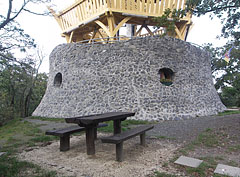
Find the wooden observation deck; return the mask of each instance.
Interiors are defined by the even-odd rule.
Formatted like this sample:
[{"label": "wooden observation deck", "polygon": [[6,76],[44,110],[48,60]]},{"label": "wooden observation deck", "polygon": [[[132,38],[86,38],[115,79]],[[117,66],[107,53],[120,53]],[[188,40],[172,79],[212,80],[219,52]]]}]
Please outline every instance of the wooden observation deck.
[{"label": "wooden observation deck", "polygon": [[[62,30],[62,36],[65,37],[68,43],[81,41],[88,40],[88,42],[96,41],[101,42],[107,42],[103,39],[113,40],[114,37],[119,37],[119,29],[125,24],[130,24],[135,25],[132,32],[133,36],[144,36],[160,34],[164,34],[164,26],[161,28],[155,31],[148,27],[153,26],[157,26],[156,22],[153,17],[158,17],[163,15],[166,9],[185,9],[186,0],[76,0],[74,4],[57,14],[53,10],[49,8],[50,11],[53,15],[57,21]],[[190,25],[191,27],[191,15],[189,12],[185,17],[181,18],[175,25],[175,30],[176,34],[175,37],[185,41]],[[145,34],[141,33],[145,27]],[[139,25],[137,29],[136,25]]]}]

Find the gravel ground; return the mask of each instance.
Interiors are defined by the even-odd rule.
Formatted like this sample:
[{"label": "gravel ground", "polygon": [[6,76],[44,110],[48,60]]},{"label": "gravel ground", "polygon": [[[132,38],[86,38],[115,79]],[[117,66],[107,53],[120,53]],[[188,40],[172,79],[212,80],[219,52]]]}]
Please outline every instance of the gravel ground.
[{"label": "gravel ground", "polygon": [[[73,136],[71,139],[71,150],[64,152],[59,152],[59,141],[55,141],[43,147],[41,146],[27,149],[17,156],[22,160],[26,160],[39,165],[45,169],[57,171],[59,176],[93,177],[140,177],[151,176],[155,171],[159,171],[168,173],[177,174],[183,177],[183,174],[173,167],[169,166],[165,169],[164,164],[169,162],[174,156],[176,151],[180,148],[180,144],[172,143],[166,140],[162,140],[150,138],[146,138],[146,146],[144,147],[139,144],[139,137],[135,137],[127,141],[125,141],[123,146],[124,158],[124,162],[117,162],[115,159],[115,145],[102,143],[100,140],[95,141],[96,155],[87,155],[86,151],[85,135]],[[107,136],[107,134],[99,133],[97,137]]]}]

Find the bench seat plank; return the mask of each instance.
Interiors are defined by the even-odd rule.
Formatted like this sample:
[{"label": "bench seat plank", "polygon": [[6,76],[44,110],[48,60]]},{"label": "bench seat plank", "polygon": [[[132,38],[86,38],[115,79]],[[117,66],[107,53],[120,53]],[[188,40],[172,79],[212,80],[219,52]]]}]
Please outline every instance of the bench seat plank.
[{"label": "bench seat plank", "polygon": [[76,126],[71,126],[73,127],[69,127],[57,130],[51,130],[46,132],[46,135],[48,135],[61,136],[59,137],[65,136],[69,134],[72,134],[78,132],[84,131],[85,129],[84,127]]},{"label": "bench seat plank", "polygon": [[105,143],[109,143],[116,144],[116,160],[120,162],[123,161],[123,141],[127,140],[135,136],[140,135],[140,141],[141,145],[145,146],[145,132],[155,127],[152,125],[143,125],[145,126],[140,126],[126,131],[109,137],[105,137],[101,138],[102,142]]},{"label": "bench seat plank", "polygon": [[[57,130],[52,130],[46,131],[46,133],[44,134],[49,135],[59,136],[61,137],[72,134],[78,132],[85,131],[85,127],[75,126],[71,126],[73,127],[69,127]],[[101,124],[100,124],[96,127],[99,128],[104,127],[108,125],[103,123]]]},{"label": "bench seat plank", "polygon": [[126,131],[119,134],[114,135],[109,137],[105,137],[101,138],[101,139],[103,143],[108,143],[117,144],[122,142],[133,137],[143,133],[153,128],[155,126],[151,125],[143,125],[145,126],[140,126]]}]

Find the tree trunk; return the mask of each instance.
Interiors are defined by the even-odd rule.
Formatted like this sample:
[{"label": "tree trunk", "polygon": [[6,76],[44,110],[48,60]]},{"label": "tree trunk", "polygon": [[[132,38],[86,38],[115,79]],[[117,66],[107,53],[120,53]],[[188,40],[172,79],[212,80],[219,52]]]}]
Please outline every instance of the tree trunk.
[{"label": "tree trunk", "polygon": [[32,93],[32,87],[31,87],[25,99],[24,108],[24,115],[25,113],[24,117],[30,116],[29,115],[29,107]]}]

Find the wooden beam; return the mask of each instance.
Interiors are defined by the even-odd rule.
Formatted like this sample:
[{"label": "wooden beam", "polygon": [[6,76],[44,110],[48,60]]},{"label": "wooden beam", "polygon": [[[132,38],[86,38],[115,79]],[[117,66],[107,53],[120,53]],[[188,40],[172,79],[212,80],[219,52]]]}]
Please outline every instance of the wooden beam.
[{"label": "wooden beam", "polygon": [[137,32],[136,32],[135,36],[138,36],[139,33],[141,36],[141,32],[144,26],[143,24]]},{"label": "wooden beam", "polygon": [[110,31],[108,29],[101,21],[97,20],[94,22],[99,25],[106,33],[108,36],[109,38],[111,36]]},{"label": "wooden beam", "polygon": [[153,34],[150,29],[149,29],[147,25],[144,25],[145,28],[152,37],[153,35]]},{"label": "wooden beam", "polygon": [[74,31],[72,31],[68,40],[68,43],[72,43],[72,39],[73,37]]},{"label": "wooden beam", "polygon": [[176,25],[175,26],[175,32],[176,32],[178,37],[180,38],[178,39],[184,40],[184,38]]},{"label": "wooden beam", "polygon": [[101,42],[102,40],[103,44],[106,44],[105,40],[102,38],[104,38],[100,31],[98,29],[97,32],[101,38]]},{"label": "wooden beam", "polygon": [[133,17],[125,17],[115,28],[113,32],[113,36],[115,36],[117,32],[122,26],[122,25],[131,19]]},{"label": "wooden beam", "polygon": [[93,34],[90,39],[88,43],[91,43],[92,40],[95,36],[97,32],[97,30],[94,30]]},{"label": "wooden beam", "polygon": [[115,26],[114,22],[114,18],[111,14],[111,17],[110,14],[107,18],[108,24],[110,35],[109,37],[114,37],[113,30],[114,32],[114,24]]}]

